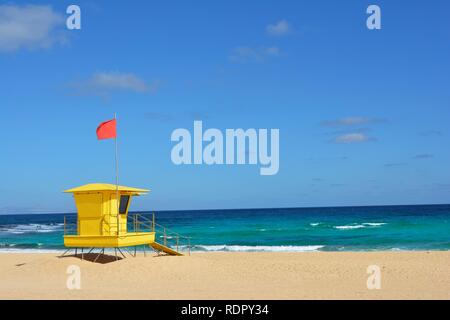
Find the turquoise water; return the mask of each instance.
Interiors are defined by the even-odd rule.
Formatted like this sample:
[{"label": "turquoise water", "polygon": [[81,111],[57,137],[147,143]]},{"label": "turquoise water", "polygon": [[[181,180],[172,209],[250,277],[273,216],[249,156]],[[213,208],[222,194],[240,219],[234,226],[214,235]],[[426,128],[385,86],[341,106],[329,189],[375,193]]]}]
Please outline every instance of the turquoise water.
[{"label": "turquoise water", "polygon": [[[385,250],[450,250],[450,205],[430,205],[428,206],[400,206],[311,208],[227,210],[181,211],[155,212],[156,222],[184,235],[190,236],[194,251],[362,251]],[[0,251],[59,250],[63,248],[63,214],[25,214],[21,215],[0,215]]]}]

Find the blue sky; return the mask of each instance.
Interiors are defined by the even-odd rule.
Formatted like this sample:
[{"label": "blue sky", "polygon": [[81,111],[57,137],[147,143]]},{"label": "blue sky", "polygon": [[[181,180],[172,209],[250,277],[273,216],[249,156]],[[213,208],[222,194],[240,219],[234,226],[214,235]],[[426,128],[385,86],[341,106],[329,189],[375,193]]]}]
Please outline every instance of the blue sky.
[{"label": "blue sky", "polygon": [[[148,196],[136,199],[132,209],[156,210],[185,209],[399,204],[450,203],[450,149],[448,145],[450,113],[450,26],[448,1],[150,1],[26,1],[3,1],[0,5],[0,56],[1,154],[0,213],[74,211],[73,199],[61,190],[91,182],[114,182],[114,149],[112,140],[98,141],[94,133],[98,124],[118,113],[120,184],[153,189]],[[202,120],[204,128],[280,128],[280,170],[276,176],[260,176],[258,166],[175,166],[170,159],[172,131],[177,128],[192,129],[194,120]],[[80,6],[82,29],[68,31],[65,26],[66,9],[72,2]],[[368,30],[366,9],[370,3],[379,5],[382,13],[382,30]]]}]

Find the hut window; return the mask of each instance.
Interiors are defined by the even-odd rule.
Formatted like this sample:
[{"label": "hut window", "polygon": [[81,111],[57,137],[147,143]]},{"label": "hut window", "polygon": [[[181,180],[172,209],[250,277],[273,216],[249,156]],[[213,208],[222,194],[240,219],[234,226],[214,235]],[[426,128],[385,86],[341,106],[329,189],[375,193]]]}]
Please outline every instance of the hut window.
[{"label": "hut window", "polygon": [[120,198],[119,213],[121,214],[125,214],[127,210],[128,205],[130,198],[130,196],[128,195],[122,195]]}]

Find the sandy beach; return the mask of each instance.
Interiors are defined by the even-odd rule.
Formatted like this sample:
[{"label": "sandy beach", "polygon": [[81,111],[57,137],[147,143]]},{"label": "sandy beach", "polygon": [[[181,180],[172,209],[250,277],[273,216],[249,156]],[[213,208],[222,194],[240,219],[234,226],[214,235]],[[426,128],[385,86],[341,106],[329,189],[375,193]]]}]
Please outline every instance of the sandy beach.
[{"label": "sandy beach", "polygon": [[[7,299],[450,299],[450,252],[442,252],[377,252],[365,253],[343,252],[279,253],[196,253],[189,256],[177,257],[152,255],[133,257],[106,263],[95,263],[74,257],[59,258],[56,254],[32,253],[0,253],[0,299]],[[378,265],[381,271],[381,289],[368,290],[367,285],[367,269],[369,265]],[[70,265],[80,266],[81,275],[81,289],[68,290],[66,283],[69,276],[67,272]]]}]

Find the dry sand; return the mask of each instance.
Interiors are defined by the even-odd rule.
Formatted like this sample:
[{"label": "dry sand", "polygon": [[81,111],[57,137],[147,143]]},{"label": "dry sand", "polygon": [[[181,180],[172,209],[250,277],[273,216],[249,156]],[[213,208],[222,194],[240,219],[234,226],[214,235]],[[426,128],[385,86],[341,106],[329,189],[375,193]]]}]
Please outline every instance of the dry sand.
[{"label": "dry sand", "polygon": [[[102,264],[71,257],[58,258],[56,254],[48,254],[0,253],[0,299],[450,299],[450,252],[444,252],[383,252],[361,253],[318,252],[310,253],[197,253],[190,256],[177,257],[146,255]],[[369,265],[378,265],[381,270],[381,290],[368,290],[367,285],[367,269]],[[68,276],[67,270],[70,265],[80,266],[81,276],[81,290],[68,290],[66,284]]]}]

